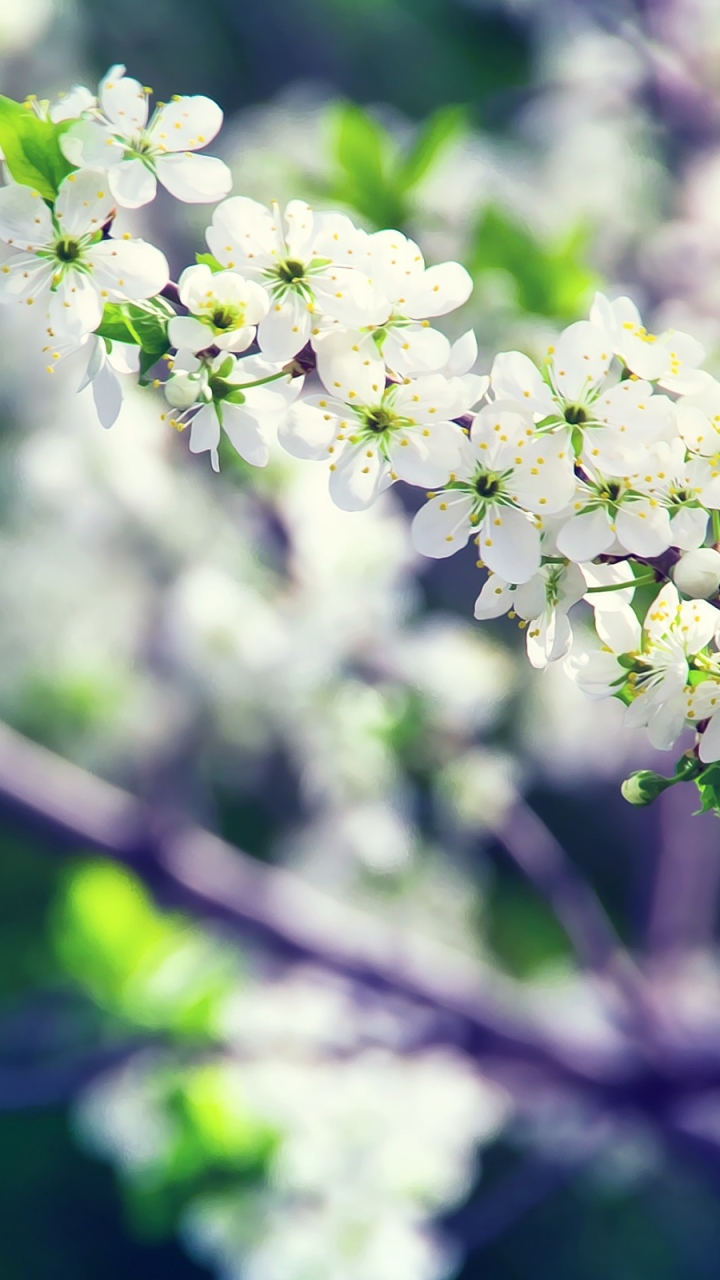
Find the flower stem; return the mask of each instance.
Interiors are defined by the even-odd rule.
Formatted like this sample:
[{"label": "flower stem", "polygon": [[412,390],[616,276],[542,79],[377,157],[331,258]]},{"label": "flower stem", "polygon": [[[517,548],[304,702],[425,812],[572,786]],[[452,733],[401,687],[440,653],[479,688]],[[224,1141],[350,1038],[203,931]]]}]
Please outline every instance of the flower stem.
[{"label": "flower stem", "polygon": [[628,581],[624,582],[594,587],[589,587],[586,594],[615,591],[627,588],[632,588],[657,583],[657,578],[654,572],[651,574],[640,575]]},{"label": "flower stem", "polygon": [[720,545],[720,510],[713,509],[711,514],[712,516],[712,522],[713,538],[716,545]]}]

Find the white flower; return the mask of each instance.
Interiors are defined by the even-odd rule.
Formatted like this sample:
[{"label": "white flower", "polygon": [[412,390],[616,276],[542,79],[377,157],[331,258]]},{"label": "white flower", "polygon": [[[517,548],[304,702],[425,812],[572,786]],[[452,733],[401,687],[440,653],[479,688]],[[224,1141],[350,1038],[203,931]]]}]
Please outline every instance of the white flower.
[{"label": "white flower", "polygon": [[579,567],[568,562],[561,564],[544,564],[528,582],[518,585],[509,584],[494,574],[490,574],[475,604],[474,616],[481,620],[498,617],[511,610],[530,625],[526,628],[526,641],[529,660],[535,668],[542,669],[552,662],[564,657],[569,652],[572,641],[572,631],[567,614],[570,608],[583,597],[587,589],[587,583]]},{"label": "white flower", "polygon": [[673,538],[668,511],[642,487],[637,477],[609,477],[594,469],[586,461],[584,468],[587,479],[577,482],[577,494],[574,503],[575,513],[558,533],[557,545],[561,554],[577,562],[590,561],[616,547],[636,555],[651,557],[661,555],[672,543]]},{"label": "white flower", "polygon": [[673,568],[672,575],[675,584],[682,593],[696,599],[708,598],[717,594],[720,587],[720,553],[712,548],[705,547],[691,550],[684,555]]},{"label": "white flower", "polygon": [[87,340],[89,351],[87,368],[79,387],[79,393],[90,386],[100,422],[103,427],[110,428],[119,416],[123,401],[122,376],[137,375],[139,364],[139,350],[136,346],[118,342],[110,343],[92,333]]},{"label": "white flower", "polygon": [[572,495],[575,486],[566,431],[536,437],[531,418],[519,405],[496,402],[482,409],[474,420],[469,439],[465,439],[450,487],[433,497],[417,514],[413,522],[413,540],[420,553],[439,558],[451,555],[464,547],[475,532],[482,558],[489,568],[510,583],[524,583],[534,576],[540,565],[540,534],[530,512],[541,518],[563,509]]},{"label": "white flower", "polygon": [[311,337],[315,316],[326,315],[355,330],[382,320],[388,314],[388,304],[373,286],[363,268],[368,265],[367,234],[354,227],[348,218],[338,213],[314,213],[307,204],[295,199],[287,205],[283,219],[276,204],[271,210],[247,197],[234,197],[218,205],[205,237],[215,258],[225,267],[257,279],[269,294],[270,310],[259,326],[258,342],[269,360],[288,361],[303,348]]},{"label": "white flower", "polygon": [[708,379],[706,386],[700,391],[694,394],[682,397],[675,406],[678,432],[690,452],[705,456],[712,457],[720,452],[720,383],[714,379]]},{"label": "white flower", "polygon": [[672,545],[687,550],[699,547],[705,539],[709,510],[720,509],[720,470],[716,462],[699,456],[687,459],[683,440],[677,439],[670,444],[659,443],[648,450],[644,472],[639,477],[646,491],[664,505],[671,515]]},{"label": "white flower", "polygon": [[642,626],[631,609],[596,614],[596,628],[604,647],[599,650],[573,653],[568,660],[568,670],[589,698],[596,699],[623,692],[629,703],[625,719],[629,728],[646,724],[651,743],[658,749],[668,749],[674,744],[688,717],[690,663],[704,651],[720,630],[720,613],[704,600],[680,601],[675,587],[669,583],[661,591],[651,606]]},{"label": "white flower", "polygon": [[240,456],[251,465],[262,467],[267,464],[269,453],[266,432],[302,389],[302,378],[293,379],[275,364],[271,364],[258,356],[239,357],[223,352],[210,361],[203,361],[184,351],[175,363],[173,373],[164,387],[167,400],[185,411],[170,418],[171,424],[181,429],[190,423],[190,450],[194,453],[210,451],[213,470],[219,470],[218,451],[222,428]]},{"label": "white flower", "polygon": [[627,369],[640,378],[656,382],[664,389],[679,394],[686,394],[701,390],[710,376],[697,368],[705,358],[705,351],[701,344],[689,335],[670,329],[659,335],[652,335],[643,327],[639,312],[629,297],[623,297],[611,302],[601,293],[597,293],[590,314],[590,320],[602,331],[615,354],[621,358]]},{"label": "white flower", "polygon": [[176,349],[187,349],[195,353],[213,345],[221,350],[237,352],[245,350],[255,338],[255,327],[267,312],[269,303],[266,292],[254,281],[247,281],[238,273],[226,270],[213,273],[207,265],[196,265],[183,270],[178,283],[180,299],[191,315],[176,317],[170,321],[168,332],[170,342]]},{"label": "white flower", "polygon": [[107,188],[106,174],[91,169],[69,175],[60,186],[53,212],[36,193],[23,186],[9,186],[0,190],[0,238],[17,252],[0,267],[0,298],[30,304],[47,304],[52,331],[58,336],[81,337],[99,326],[105,302],[136,301],[156,295],[168,281],[168,264],[160,250],[142,240],[102,238],[102,229],[112,216],[114,201]]},{"label": "white flower", "polygon": [[441,371],[450,361],[450,345],[446,337],[429,326],[429,318],[446,314],[464,304],[472,290],[472,280],[466,269],[456,262],[447,262],[426,269],[422,253],[416,244],[397,231],[383,230],[369,235],[368,248],[372,278],[391,304],[388,313],[375,335],[388,369],[397,376]]},{"label": "white flower", "polygon": [[348,372],[353,384],[340,387],[337,395],[310,396],[292,407],[279,430],[279,439],[288,452],[299,457],[330,460],[330,494],[337,505],[346,510],[360,510],[371,505],[380,493],[397,479],[425,487],[445,483],[456,465],[466,436],[453,419],[462,415],[467,407],[462,379],[448,380],[437,374],[384,387],[384,377],[377,380],[360,365],[353,369],[348,361]]},{"label": "white flower", "polygon": [[491,386],[496,399],[519,401],[546,430],[569,426],[573,431],[574,452],[583,462],[586,458],[609,474],[625,474],[642,466],[644,447],[668,434],[672,428],[672,404],[666,397],[653,395],[649,382],[629,379],[613,384],[608,380],[612,358],[610,346],[600,329],[585,320],[569,326],[560,336],[555,346],[549,346],[546,367],[547,381],[529,358],[518,352],[505,352],[496,356],[491,373]]},{"label": "white flower", "polygon": [[71,126],[61,138],[61,148],[72,164],[107,169],[110,188],[117,203],[135,209],[155,199],[158,179],[175,198],[192,203],[210,203],[222,199],[231,188],[232,180],[228,167],[220,159],[195,154],[215,137],[222,123],[223,113],[214,101],[204,96],[178,97],[156,109],[148,122],[148,90],[126,75],[124,66],[113,66],[99,86],[99,111]]}]

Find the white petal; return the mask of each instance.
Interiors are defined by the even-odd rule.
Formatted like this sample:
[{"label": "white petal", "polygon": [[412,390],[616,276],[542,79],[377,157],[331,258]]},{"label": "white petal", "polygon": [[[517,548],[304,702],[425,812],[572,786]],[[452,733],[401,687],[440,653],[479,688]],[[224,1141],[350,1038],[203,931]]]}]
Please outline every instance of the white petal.
[{"label": "white petal", "polygon": [[445,368],[450,358],[450,345],[448,339],[436,330],[413,325],[399,328],[392,327],[388,329],[382,349],[382,354],[389,370],[402,377],[410,375],[430,373]]},{"label": "white petal", "polygon": [[469,372],[474,366],[478,357],[477,339],[473,331],[469,330],[453,343],[446,371],[449,376],[460,376]]},{"label": "white petal", "polygon": [[465,437],[461,429],[452,423],[442,422],[433,428],[400,430],[389,439],[388,448],[391,464],[398,477],[408,483],[425,487],[434,487],[446,483],[457,466],[460,458],[460,449]]},{"label": "white petal", "polygon": [[305,302],[296,293],[289,293],[281,303],[273,303],[268,313],[261,321],[258,327],[258,342],[263,353],[269,361],[288,362],[305,346],[310,336],[312,321]]},{"label": "white petal", "polygon": [[459,491],[449,491],[436,496],[420,508],[412,521],[412,538],[414,546],[423,555],[435,558],[445,558],[454,554],[466,545],[473,531],[470,521],[473,505],[472,497]]},{"label": "white petal", "polygon": [[216,454],[220,439],[220,425],[214,405],[207,405],[200,409],[192,420],[189,447],[191,452],[198,453],[210,450],[212,454]]},{"label": "white petal", "polygon": [[322,273],[312,277],[312,286],[317,304],[323,313],[352,328],[362,327],[369,324],[379,323],[386,319],[388,310],[386,302],[367,276],[351,268],[332,265]]},{"label": "white petal", "polygon": [[343,400],[372,405],[381,399],[385,386],[385,364],[371,335],[351,331],[333,330],[314,341],[318,374],[329,392]]},{"label": "white petal", "polygon": [[278,438],[281,445],[293,456],[302,458],[318,460],[324,458],[329,459],[330,453],[339,424],[336,414],[307,400],[303,400],[291,406],[278,429]]},{"label": "white petal", "polygon": [[684,507],[672,517],[670,524],[672,545],[683,550],[691,550],[701,547],[705,539],[708,521],[708,512],[700,508],[692,508]]},{"label": "white petal", "polygon": [[78,338],[94,330],[100,324],[103,309],[97,286],[91,278],[79,271],[72,271],[67,273],[50,296],[49,311],[51,326],[56,333]]},{"label": "white petal", "polygon": [[53,264],[32,254],[19,253],[7,259],[0,268],[0,302],[9,301],[21,301],[31,305],[42,297],[49,290],[53,275]]},{"label": "white petal", "polygon": [[155,164],[158,179],[174,198],[189,203],[212,203],[223,199],[232,188],[232,175],[226,164],[218,158],[187,152],[169,154],[156,157]]},{"label": "white petal", "polygon": [[542,418],[557,410],[551,391],[544,381],[539,371],[529,358],[523,354],[513,351],[498,354],[494,360],[490,376],[491,386],[497,400],[518,400],[525,403],[528,411]]},{"label": "white petal", "polygon": [[108,173],[94,169],[81,169],[65,178],[59,189],[54,209],[61,233],[71,236],[78,236],[99,231],[112,215],[116,204],[108,184]]},{"label": "white petal", "polygon": [[490,509],[482,525],[478,547],[480,556],[489,569],[508,581],[519,584],[526,582],[537,572],[540,564],[540,534],[530,518],[515,508],[496,505]]},{"label": "white petal", "polygon": [[156,247],[141,240],[121,240],[109,239],[92,246],[86,252],[86,258],[92,264],[93,274],[100,287],[107,290],[116,297],[132,300],[140,300],[157,295],[165,286],[169,278],[169,270],[166,258]]},{"label": "white petal", "polygon": [[77,166],[108,169],[121,161],[125,153],[124,145],[116,139],[110,127],[103,122],[89,119],[82,119],[72,124],[59,138],[59,144],[63,153],[70,163]]},{"label": "white petal", "polygon": [[368,450],[365,442],[354,446],[346,447],[331,471],[329,489],[333,501],[342,509],[348,511],[363,510],[370,506],[391,483],[390,469],[377,450],[372,451],[372,456],[368,457]]},{"label": "white petal", "polygon": [[221,407],[223,428],[237,452],[242,458],[253,466],[266,467],[269,456],[269,449],[258,422],[243,407],[225,403]]},{"label": "white petal", "polygon": [[573,516],[560,531],[557,538],[557,546],[561,554],[577,562],[590,561],[607,550],[612,545],[614,538],[605,508],[600,507]]},{"label": "white petal", "polygon": [[92,380],[92,391],[96,408],[101,425],[107,429],[113,425],[119,414],[122,406],[123,398],[121,386],[118,377],[106,361]]},{"label": "white petal", "polygon": [[706,765],[720,759],[720,714],[716,713],[712,717],[700,740],[699,751],[699,757]]},{"label": "white petal", "polygon": [[508,612],[513,607],[515,592],[511,589],[510,585],[496,575],[490,573],[475,603],[474,610],[474,617],[479,620],[485,620],[497,618]]},{"label": "white petal", "polygon": [[156,197],[157,185],[155,174],[138,158],[123,159],[120,164],[115,165],[108,173],[108,179],[112,193],[118,204],[128,208],[138,208],[151,202]]},{"label": "white petal", "polygon": [[631,606],[627,605],[621,609],[597,614],[595,620],[596,629],[601,639],[615,653],[630,653],[638,651],[641,646],[641,626]]},{"label": "white petal", "polygon": [[264,268],[279,256],[284,254],[284,243],[276,218],[266,207],[248,197],[231,197],[218,206],[213,213],[212,224],[206,231],[206,240],[212,253],[222,265],[228,268],[237,267],[243,271],[253,268]]},{"label": "white petal", "polygon": [[652,506],[649,501],[641,500],[623,503],[620,507],[615,521],[617,537],[622,546],[629,551],[642,556],[660,556],[671,544],[672,538],[668,513],[657,506]]},{"label": "white petal", "polygon": [[147,97],[138,81],[124,75],[124,68],[118,66],[111,69],[106,78],[100,83],[99,96],[101,105],[104,113],[116,128],[118,132],[124,136],[131,136],[144,128],[148,118],[148,106]]},{"label": "white petal", "polygon": [[181,97],[166,104],[155,113],[149,132],[153,144],[159,144],[168,152],[194,151],[205,146],[216,136],[223,122],[223,112],[213,100],[201,95]]},{"label": "white petal", "polygon": [[193,316],[178,316],[171,319],[168,326],[168,336],[171,345],[176,348],[183,348],[196,352],[203,350],[207,347],[212,346],[214,340],[212,331]]},{"label": "white petal", "polygon": [[607,373],[612,355],[606,336],[588,321],[580,321],[566,328],[558,340],[553,358],[553,368],[556,385],[563,396],[573,402],[580,400],[589,389],[598,385]]},{"label": "white petal", "polygon": [[32,252],[54,239],[54,234],[50,212],[41,197],[25,186],[10,185],[0,188],[0,238],[17,250]]},{"label": "white petal", "polygon": [[466,269],[457,262],[448,262],[428,268],[421,277],[412,276],[409,280],[406,296],[397,300],[398,310],[411,318],[420,319],[443,315],[463,305],[469,297],[473,287],[472,279]]}]

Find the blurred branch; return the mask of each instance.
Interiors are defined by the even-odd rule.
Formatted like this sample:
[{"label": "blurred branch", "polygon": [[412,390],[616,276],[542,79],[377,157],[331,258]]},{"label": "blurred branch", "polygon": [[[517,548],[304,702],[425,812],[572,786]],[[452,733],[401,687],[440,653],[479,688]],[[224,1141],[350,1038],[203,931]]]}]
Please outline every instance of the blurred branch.
[{"label": "blurred branch", "polygon": [[[428,1043],[453,1043],[482,1060],[483,1070],[520,1098],[549,1086],[573,1089],[603,1108],[639,1108],[660,1119],[671,1100],[720,1083],[720,1042],[705,1043],[701,1050],[685,1044],[682,1068],[674,1044],[659,1042],[641,1019],[630,1032],[607,1023],[607,1034],[580,1035],[571,1023],[542,1026],[532,994],[500,972],[434,940],[406,930],[329,897],[286,869],[261,863],[199,827],[182,824],[0,725],[0,814],[15,819],[42,835],[55,848],[103,853],[133,869],[161,904],[177,906],[197,918],[219,920],[288,960],[310,960],[344,974],[358,982],[395,993],[430,1011],[434,1018],[403,1046],[406,1052]],[[593,945],[599,958],[614,955],[617,944],[597,904],[590,906],[577,881],[565,884],[565,856],[529,809],[506,828],[504,837],[577,932],[587,920],[597,932]]]},{"label": "blurred branch", "polygon": [[497,839],[524,874],[549,903],[571,942],[581,967],[612,979],[632,1009],[641,1015],[642,1021],[652,1023],[654,1017],[647,984],[631,957],[622,944],[600,901],[590,884],[580,876],[557,839],[541,819],[522,799],[518,799],[494,833]]}]

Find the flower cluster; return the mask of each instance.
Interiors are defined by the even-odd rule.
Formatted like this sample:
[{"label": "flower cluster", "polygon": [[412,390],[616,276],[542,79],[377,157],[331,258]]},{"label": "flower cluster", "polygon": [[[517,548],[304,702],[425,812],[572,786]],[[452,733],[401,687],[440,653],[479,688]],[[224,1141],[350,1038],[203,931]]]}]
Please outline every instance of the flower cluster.
[{"label": "flower cluster", "polygon": [[[702,367],[706,352],[690,335],[647,332],[631,299],[596,296],[588,318],[566,328],[539,364],[517,350],[496,355],[488,377],[474,373],[478,347],[471,331],[452,344],[432,323],[463,305],[472,291],[471,277],[456,261],[428,267],[418,246],[398,230],[366,231],[340,212],[314,210],[300,199],[269,207],[231,192],[231,174],[222,161],[199,153],[218,133],[223,113],[208,97],[178,97],[148,113],[149,91],[116,65],[93,93],[78,86],[58,104],[8,104],[23,115],[19,138],[32,137],[27,155],[0,130],[10,180],[0,191],[0,299],[34,306],[43,323],[50,370],[62,355],[83,348],[101,422],[109,427],[119,414],[124,376],[161,391],[168,406],[161,419],[188,432],[191,452],[208,452],[217,471],[224,437],[248,464],[265,466],[274,441],[295,457],[325,462],[333,501],[348,512],[366,509],[396,480],[429,491],[411,526],[417,551],[441,559],[476,544],[478,568],[489,571],[474,606],[476,619],[519,616],[533,667],[566,658],[570,674],[590,697],[616,696],[626,703],[628,722],[647,726],[653,744],[669,748],[686,726],[699,728],[698,758],[706,765],[720,758],[720,718],[714,718],[720,683],[716,608],[708,602],[720,585],[720,553],[706,542],[720,540],[720,384]],[[206,248],[173,284],[161,250],[116,228],[118,209],[135,209],[154,199],[158,182],[181,201],[217,204],[206,232]],[[582,615],[592,605],[600,647],[590,648],[583,637]]]}]

